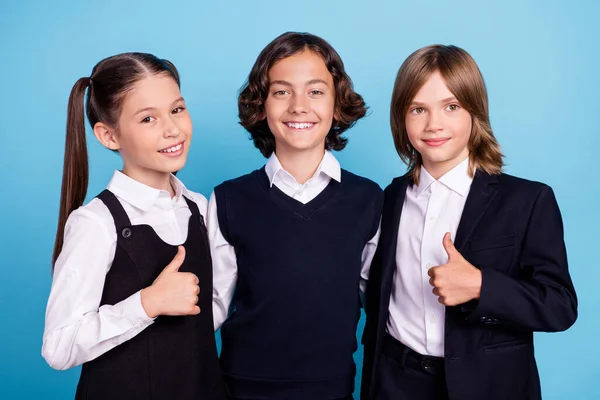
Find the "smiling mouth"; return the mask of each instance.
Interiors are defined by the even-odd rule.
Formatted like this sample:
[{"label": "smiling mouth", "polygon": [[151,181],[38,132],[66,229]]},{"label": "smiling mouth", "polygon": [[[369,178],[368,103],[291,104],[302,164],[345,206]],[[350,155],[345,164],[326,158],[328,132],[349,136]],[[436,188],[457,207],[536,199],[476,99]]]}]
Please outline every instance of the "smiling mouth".
[{"label": "smiling mouth", "polygon": [[173,155],[180,153],[181,153],[184,143],[183,141],[175,145],[159,150],[158,152],[162,154]]},{"label": "smiling mouth", "polygon": [[423,142],[424,142],[429,146],[436,147],[440,146],[444,144],[450,140],[450,138],[434,138],[430,139],[424,139]]},{"label": "smiling mouth", "polygon": [[283,124],[292,129],[301,130],[308,129],[312,128],[316,124],[312,122],[287,122]]}]

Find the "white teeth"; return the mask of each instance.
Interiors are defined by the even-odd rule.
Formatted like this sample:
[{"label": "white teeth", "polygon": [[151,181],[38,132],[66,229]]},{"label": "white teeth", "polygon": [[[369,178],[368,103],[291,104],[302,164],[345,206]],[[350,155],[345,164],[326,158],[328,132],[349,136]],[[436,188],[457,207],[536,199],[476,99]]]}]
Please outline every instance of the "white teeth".
[{"label": "white teeth", "polygon": [[182,144],[180,144],[175,146],[174,146],[167,149],[161,150],[158,152],[166,153],[170,153],[175,152],[181,149],[182,148]]},{"label": "white teeth", "polygon": [[288,127],[296,129],[306,129],[311,127],[315,124],[311,123],[287,123]]}]

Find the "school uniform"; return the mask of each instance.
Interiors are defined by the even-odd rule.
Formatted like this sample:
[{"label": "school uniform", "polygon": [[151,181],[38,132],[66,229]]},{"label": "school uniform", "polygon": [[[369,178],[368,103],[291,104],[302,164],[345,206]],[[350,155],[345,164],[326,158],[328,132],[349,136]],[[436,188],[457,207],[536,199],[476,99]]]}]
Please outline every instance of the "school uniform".
[{"label": "school uniform", "polygon": [[230,307],[232,311],[221,327],[222,348],[221,359],[228,395],[236,399],[311,399],[318,400],[347,398],[353,394],[355,367],[352,356],[356,348],[356,327],[360,314],[360,287],[367,281],[370,262],[376,248],[382,200],[382,191],[374,182],[342,170],[330,151],[326,153],[314,176],[301,186],[282,166],[274,153],[264,168],[217,186],[209,203],[209,232],[214,262],[215,290],[215,323],[224,320]]},{"label": "school uniform", "polygon": [[[188,191],[175,176],[170,179],[176,194],[172,199],[168,192],[151,188],[116,171],[107,189],[86,205],[73,212],[67,221],[63,248],[55,265],[53,284],[48,304],[42,354],[53,368],[64,369],[83,364],[76,395],[76,399],[225,399],[216,348],[212,315],[212,271],[208,240],[204,220],[206,201],[201,195]],[[146,315],[141,303],[140,291],[150,285],[176,254],[178,243],[186,248],[186,258],[179,271],[193,273],[198,276],[201,288],[198,304],[202,312],[195,316],[160,316],[153,319]]]},{"label": "school uniform", "polygon": [[[540,382],[534,355],[533,331],[553,332],[565,330],[573,324],[577,316],[577,299],[568,270],[561,217],[553,192],[548,186],[504,174],[490,175],[478,169],[473,179],[468,176],[469,159],[467,159],[436,181],[422,167],[419,185],[412,184],[408,176],[397,178],[386,188],[380,245],[374,259],[368,286],[366,307],[367,319],[363,339],[365,347],[361,399],[381,399],[532,400],[541,398]],[[428,268],[448,262],[442,241],[445,232],[451,232],[456,248],[466,260],[482,271],[481,298],[455,307],[446,307],[440,304],[429,283]]]}]

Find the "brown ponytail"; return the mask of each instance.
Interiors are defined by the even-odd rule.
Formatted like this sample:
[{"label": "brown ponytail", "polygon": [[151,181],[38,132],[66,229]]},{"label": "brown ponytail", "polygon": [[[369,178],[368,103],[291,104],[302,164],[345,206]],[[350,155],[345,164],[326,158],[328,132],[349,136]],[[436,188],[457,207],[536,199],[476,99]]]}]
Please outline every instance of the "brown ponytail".
[{"label": "brown ponytail", "polygon": [[65,224],[70,213],[82,205],[87,192],[88,180],[88,158],[85,129],[84,100],[85,92],[90,83],[90,78],[80,78],[73,87],[69,96],[63,173],[58,224],[52,260],[53,266],[62,248]]},{"label": "brown ponytail", "polygon": [[[62,249],[64,237],[65,224],[70,213],[82,205],[86,197],[89,176],[88,171],[88,156],[86,144],[85,119],[86,114],[92,130],[97,122],[102,122],[113,127],[117,127],[123,101],[127,93],[137,81],[149,75],[158,74],[167,74],[180,84],[178,71],[172,63],[148,53],[123,53],[102,60],[94,67],[90,78],[80,78],[73,87],[69,99],[62,184],[58,224],[52,260],[53,267]],[[88,88],[87,95],[84,109],[84,96]]]}]

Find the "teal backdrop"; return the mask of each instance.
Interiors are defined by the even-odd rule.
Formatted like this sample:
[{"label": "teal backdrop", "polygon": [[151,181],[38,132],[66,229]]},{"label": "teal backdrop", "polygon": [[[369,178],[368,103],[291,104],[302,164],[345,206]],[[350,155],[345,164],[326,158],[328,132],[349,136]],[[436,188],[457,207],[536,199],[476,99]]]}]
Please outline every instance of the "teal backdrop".
[{"label": "teal backdrop", "polygon": [[[492,125],[506,156],[506,172],[552,185],[563,214],[571,272],[580,299],[579,319],[570,331],[557,334],[536,334],[536,351],[545,400],[600,399],[600,353],[597,339],[600,328],[600,297],[597,290],[600,274],[597,237],[600,224],[599,137],[600,1],[448,1],[444,0],[400,1],[305,0],[296,2],[256,0],[250,1],[74,1],[0,1],[0,145],[4,148],[0,160],[0,251],[0,399],[72,399],[80,370],[53,371],[40,356],[46,302],[51,283],[50,262],[57,219],[68,95],[76,79],[89,75],[94,64],[104,57],[126,51],[150,52],[173,61],[182,74],[182,89],[194,122],[195,136],[187,166],[180,175],[188,187],[208,197],[215,185],[261,166],[265,162],[237,121],[236,96],[260,50],[276,36],[288,30],[307,31],[324,37],[338,50],[357,89],[371,107],[368,116],[348,132],[349,146],[336,155],[345,168],[374,180],[383,187],[406,170],[395,153],[389,127],[389,102],[397,68],[410,53],[423,46],[435,43],[460,45],[472,54],[483,72],[489,92]],[[90,181],[88,199],[102,190],[120,164],[120,158],[102,147],[89,135]],[[360,371],[362,348],[355,354]]]}]

